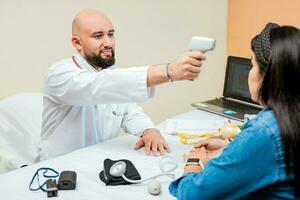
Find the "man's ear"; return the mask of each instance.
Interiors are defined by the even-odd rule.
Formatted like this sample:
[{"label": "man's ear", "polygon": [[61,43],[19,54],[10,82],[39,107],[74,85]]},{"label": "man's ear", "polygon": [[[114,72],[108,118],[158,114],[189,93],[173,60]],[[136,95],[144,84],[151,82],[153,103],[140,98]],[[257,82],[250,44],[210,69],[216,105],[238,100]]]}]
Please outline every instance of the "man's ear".
[{"label": "man's ear", "polygon": [[71,41],[73,46],[78,50],[76,51],[81,51],[82,47],[80,38],[77,36],[72,36],[72,37]]}]

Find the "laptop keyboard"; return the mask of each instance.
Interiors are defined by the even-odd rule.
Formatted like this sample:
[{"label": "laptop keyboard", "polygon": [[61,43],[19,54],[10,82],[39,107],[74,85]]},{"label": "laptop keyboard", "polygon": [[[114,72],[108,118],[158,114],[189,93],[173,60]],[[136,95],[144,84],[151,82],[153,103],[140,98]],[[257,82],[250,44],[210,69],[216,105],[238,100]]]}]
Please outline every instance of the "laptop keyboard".
[{"label": "laptop keyboard", "polygon": [[249,110],[248,114],[249,113],[250,115],[253,111],[254,110],[258,111],[261,109],[255,109],[257,108],[246,106],[245,104],[245,106],[241,104],[233,102],[227,101],[223,99],[213,99],[215,100],[211,100],[207,101],[207,103],[221,107],[225,108],[229,110],[239,111],[240,110],[245,111]]}]

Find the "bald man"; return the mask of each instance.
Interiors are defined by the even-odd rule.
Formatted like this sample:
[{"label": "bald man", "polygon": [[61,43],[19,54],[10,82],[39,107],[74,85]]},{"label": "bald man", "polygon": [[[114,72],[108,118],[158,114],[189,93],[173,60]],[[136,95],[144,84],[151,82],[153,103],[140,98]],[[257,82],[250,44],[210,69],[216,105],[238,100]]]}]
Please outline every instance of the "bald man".
[{"label": "bald man", "polygon": [[200,52],[188,52],[175,61],[165,64],[120,69],[115,66],[115,49],[114,28],[110,20],[97,10],[83,10],[75,16],[72,26],[72,43],[78,52],[71,57],[60,61],[50,66],[45,78],[43,120],[41,138],[36,161],[48,159],[57,156],[116,137],[119,128],[123,128],[125,132],[140,137],[135,146],[136,151],[144,146],[146,155],[163,155],[171,150],[158,130],[135,102],[146,101],[154,95],[154,86],[169,81],[190,80],[198,77],[201,65],[206,56]]}]

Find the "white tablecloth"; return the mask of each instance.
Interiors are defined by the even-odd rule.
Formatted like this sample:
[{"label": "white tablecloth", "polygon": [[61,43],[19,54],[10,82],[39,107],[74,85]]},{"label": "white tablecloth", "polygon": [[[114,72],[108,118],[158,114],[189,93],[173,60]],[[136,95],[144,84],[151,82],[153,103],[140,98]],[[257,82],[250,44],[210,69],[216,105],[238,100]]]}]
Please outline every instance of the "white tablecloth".
[{"label": "white tablecloth", "polygon": [[[126,159],[132,161],[143,179],[160,173],[159,164],[160,157],[146,156],[143,149],[135,152],[134,146],[138,138],[128,135],[126,135],[92,146],[72,152],[68,154],[19,169],[0,175],[0,199],[11,200],[33,200],[48,199],[47,194],[41,191],[33,192],[29,190],[29,183],[36,170],[42,167],[50,167],[58,171],[69,170],[77,172],[77,183],[76,190],[65,191],[58,191],[58,197],[53,197],[53,199],[68,199],[72,200],[81,199],[88,200],[99,199],[104,200],[108,199],[111,200],[128,199],[132,200],[171,199],[175,199],[168,193],[168,185],[173,180],[168,177],[159,177],[158,179],[162,184],[162,193],[156,196],[150,195],[147,191],[147,183],[117,186],[106,186],[99,178],[99,173],[103,168],[103,162],[107,157],[113,160]],[[182,175],[184,163],[183,158],[183,154],[191,150],[192,146],[181,144],[177,136],[169,135],[164,134],[164,123],[158,125],[172,150],[170,155],[174,157],[178,164],[178,168],[174,171],[177,179]],[[213,120],[222,118],[223,117],[198,110],[194,110],[177,116],[171,119],[209,119]]]}]

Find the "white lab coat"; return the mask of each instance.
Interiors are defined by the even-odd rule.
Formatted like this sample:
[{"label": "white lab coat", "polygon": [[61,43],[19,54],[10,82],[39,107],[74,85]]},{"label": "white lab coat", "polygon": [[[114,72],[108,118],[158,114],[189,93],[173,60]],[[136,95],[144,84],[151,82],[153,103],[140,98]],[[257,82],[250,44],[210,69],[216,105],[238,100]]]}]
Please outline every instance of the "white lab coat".
[{"label": "white lab coat", "polygon": [[54,64],[49,69],[45,78],[44,95],[43,100],[44,105],[42,130],[40,143],[38,147],[38,156],[35,161],[48,159],[57,156],[94,144],[107,140],[116,136],[120,126],[127,132],[140,137],[146,128],[154,128],[153,123],[134,102],[147,100],[153,96],[154,88],[147,88],[147,73],[148,67],[139,67],[124,69],[116,69],[113,67],[98,72],[90,65],[77,53],[73,56],[80,67],[80,69],[71,58],[65,59]]}]

